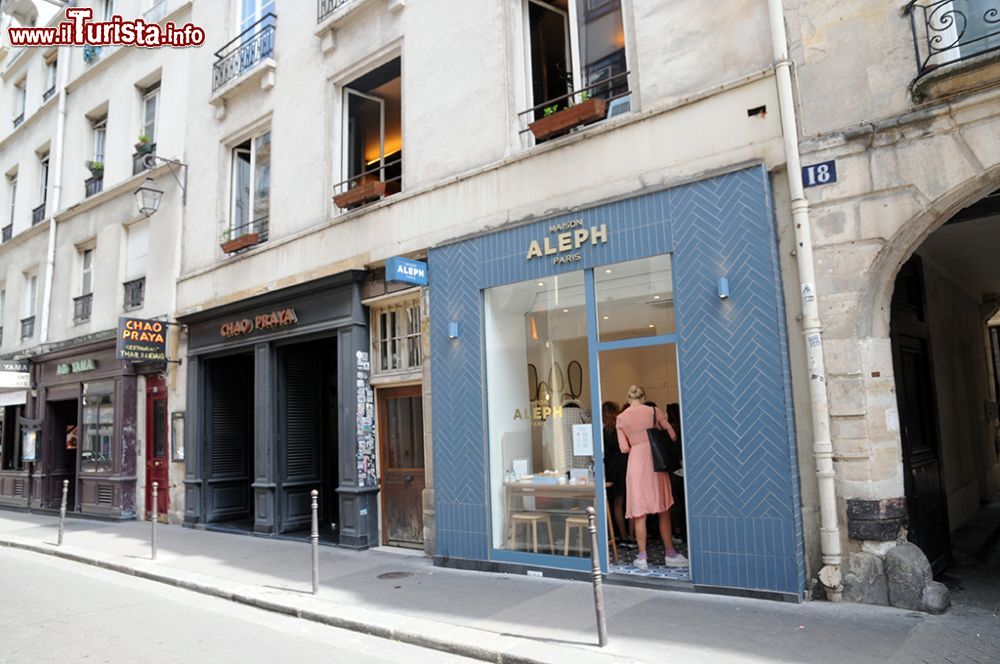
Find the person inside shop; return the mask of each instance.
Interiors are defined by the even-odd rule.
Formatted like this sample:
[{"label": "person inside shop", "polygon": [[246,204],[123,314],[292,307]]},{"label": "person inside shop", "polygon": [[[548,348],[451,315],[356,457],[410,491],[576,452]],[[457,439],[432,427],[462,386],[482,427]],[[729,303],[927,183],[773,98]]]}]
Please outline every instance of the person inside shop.
[{"label": "person inside shop", "polygon": [[632,540],[634,536],[630,528],[626,528],[625,509],[627,456],[622,452],[618,442],[616,426],[616,420],[621,411],[617,404],[607,400],[602,405],[603,438],[604,452],[605,480],[611,485],[608,489],[608,499],[607,503],[610,507],[614,526],[620,539],[625,540]]},{"label": "person inside shop", "polygon": [[[671,486],[674,503],[671,509],[671,523],[673,530],[673,535],[675,543],[687,542],[685,497],[684,484],[684,471],[682,467],[671,474]],[[679,456],[683,462],[682,432],[680,420],[680,409],[678,403],[668,403],[665,409],[667,420],[676,435],[675,444],[678,450]]]},{"label": "person inside shop", "polygon": [[632,565],[640,569],[648,569],[646,516],[652,514],[657,515],[659,529],[664,545],[666,567],[687,567],[688,560],[673,548],[671,536],[670,509],[673,504],[669,474],[654,471],[652,454],[647,430],[656,427],[666,430],[670,438],[676,440],[676,436],[661,409],[644,405],[645,391],[641,386],[631,385],[627,394],[629,408],[615,418],[620,450],[628,456],[626,475],[626,515],[633,523],[639,552]]}]

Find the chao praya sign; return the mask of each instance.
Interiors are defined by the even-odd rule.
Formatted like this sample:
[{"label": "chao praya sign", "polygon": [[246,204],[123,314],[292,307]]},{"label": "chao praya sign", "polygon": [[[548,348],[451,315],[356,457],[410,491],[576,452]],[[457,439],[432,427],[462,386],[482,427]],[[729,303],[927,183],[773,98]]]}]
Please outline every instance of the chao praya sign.
[{"label": "chao praya sign", "polygon": [[545,237],[541,243],[537,240],[531,240],[526,258],[529,261],[535,258],[552,256],[553,265],[575,262],[582,260],[581,248],[588,244],[593,245],[606,244],[608,240],[607,225],[603,224],[586,228],[582,219],[575,219],[558,224],[554,224],[549,227],[549,233],[556,237]]},{"label": "chao praya sign", "polygon": [[121,317],[119,320],[116,353],[118,359],[136,362],[166,362],[166,346],[167,324],[163,321]]},{"label": "chao praya sign", "polygon": [[268,330],[290,326],[298,323],[298,319],[293,308],[285,308],[245,318],[225,322],[221,324],[220,329],[221,336],[228,339],[247,335],[256,331]]}]

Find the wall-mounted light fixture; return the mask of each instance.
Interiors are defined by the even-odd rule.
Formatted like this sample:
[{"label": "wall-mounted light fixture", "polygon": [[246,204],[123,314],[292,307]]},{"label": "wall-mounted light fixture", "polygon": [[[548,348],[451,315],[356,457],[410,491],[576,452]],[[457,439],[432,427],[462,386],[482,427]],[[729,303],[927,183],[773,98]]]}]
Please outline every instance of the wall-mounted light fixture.
[{"label": "wall-mounted light fixture", "polygon": [[457,339],[459,336],[459,323],[456,321],[450,321],[448,324],[448,338],[453,339]]},{"label": "wall-mounted light fixture", "polygon": [[724,300],[729,298],[730,294],[730,289],[728,279],[725,277],[719,277],[718,282],[717,289],[717,293],[720,300]]},{"label": "wall-mounted light fixture", "polygon": [[[177,182],[182,194],[182,205],[186,205],[187,165],[177,160],[164,158],[151,153],[142,156],[144,168],[151,169],[159,163],[165,164],[169,167],[171,174]],[[156,186],[153,178],[147,177],[142,185],[135,193],[140,212],[148,218],[157,211],[164,191]],[[182,177],[178,176],[176,169],[183,168]]]}]

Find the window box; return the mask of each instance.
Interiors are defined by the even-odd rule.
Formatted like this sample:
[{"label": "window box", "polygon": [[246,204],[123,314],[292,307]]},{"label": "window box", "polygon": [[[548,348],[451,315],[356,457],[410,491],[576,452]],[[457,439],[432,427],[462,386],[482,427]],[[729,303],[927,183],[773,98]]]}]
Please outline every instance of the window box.
[{"label": "window box", "polygon": [[380,199],[385,195],[386,189],[386,182],[374,181],[359,185],[343,193],[333,197],[334,204],[341,209],[346,209],[357,206]]},{"label": "window box", "polygon": [[225,253],[232,253],[255,245],[260,242],[260,235],[256,232],[249,232],[234,238],[223,241],[220,246]]},{"label": "window box", "polygon": [[551,115],[539,119],[529,124],[529,128],[537,141],[544,140],[563,134],[576,127],[605,119],[607,108],[607,100],[599,98],[592,98],[558,111]]}]

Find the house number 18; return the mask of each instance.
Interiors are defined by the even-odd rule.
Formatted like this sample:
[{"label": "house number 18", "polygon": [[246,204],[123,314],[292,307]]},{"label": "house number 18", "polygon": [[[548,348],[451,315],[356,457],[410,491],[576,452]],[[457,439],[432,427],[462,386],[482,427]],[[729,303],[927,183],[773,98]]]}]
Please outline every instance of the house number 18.
[{"label": "house number 18", "polygon": [[802,173],[803,185],[805,188],[823,185],[830,184],[837,182],[837,173],[835,160],[831,160],[817,164],[810,165],[802,167]]}]

